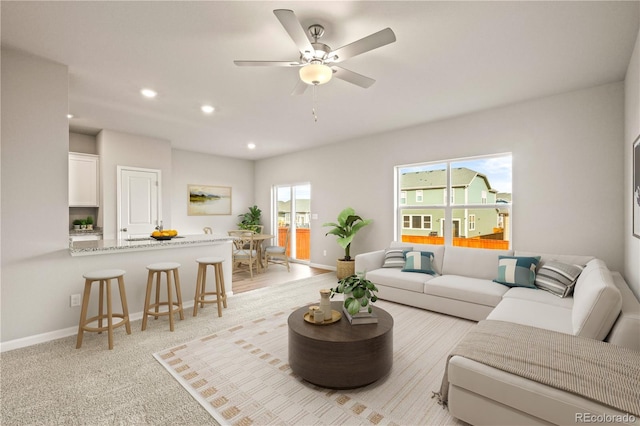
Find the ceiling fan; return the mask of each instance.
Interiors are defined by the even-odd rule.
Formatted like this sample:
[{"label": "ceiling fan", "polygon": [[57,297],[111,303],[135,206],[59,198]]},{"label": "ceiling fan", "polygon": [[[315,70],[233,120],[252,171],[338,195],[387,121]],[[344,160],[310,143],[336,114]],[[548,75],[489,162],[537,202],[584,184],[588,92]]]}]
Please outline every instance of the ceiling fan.
[{"label": "ceiling fan", "polygon": [[300,58],[296,61],[253,61],[237,60],[233,62],[238,66],[265,66],[288,67],[300,67],[299,73],[300,79],[291,94],[302,94],[308,85],[318,85],[326,83],[334,76],[348,82],[364,88],[370,87],[376,80],[335,65],[347,59],[394,42],[396,38],[394,33],[389,27],[334,50],[325,44],[317,41],[324,35],[324,28],[319,24],[311,25],[308,29],[308,34],[313,40],[312,42],[292,10],[282,9],[275,9],[274,13],[297,47],[300,53]]}]

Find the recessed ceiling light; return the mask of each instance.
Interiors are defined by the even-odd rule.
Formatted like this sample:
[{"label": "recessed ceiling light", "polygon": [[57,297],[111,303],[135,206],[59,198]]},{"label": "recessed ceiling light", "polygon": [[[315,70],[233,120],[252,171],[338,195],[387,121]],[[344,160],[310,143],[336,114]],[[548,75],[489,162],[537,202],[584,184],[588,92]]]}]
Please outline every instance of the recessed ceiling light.
[{"label": "recessed ceiling light", "polygon": [[248,149],[251,149],[252,150],[256,148],[256,145],[253,143],[248,143],[247,145]]},{"label": "recessed ceiling light", "polygon": [[151,89],[148,89],[146,88],[141,90],[141,94],[146,97],[149,98],[153,98],[157,96],[157,92]]},{"label": "recessed ceiling light", "polygon": [[73,114],[67,114],[67,118],[70,119],[74,117]]},{"label": "recessed ceiling light", "polygon": [[215,109],[213,106],[209,105],[202,105],[201,109],[203,113],[209,114],[213,113]]}]

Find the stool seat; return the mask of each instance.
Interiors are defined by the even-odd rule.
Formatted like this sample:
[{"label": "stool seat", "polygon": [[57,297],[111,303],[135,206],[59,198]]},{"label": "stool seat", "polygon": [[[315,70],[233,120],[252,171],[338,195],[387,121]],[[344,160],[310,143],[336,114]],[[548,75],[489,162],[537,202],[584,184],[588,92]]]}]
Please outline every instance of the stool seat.
[{"label": "stool seat", "polygon": [[[109,350],[113,349],[113,329],[125,325],[127,334],[131,334],[130,323],[123,277],[126,271],[119,269],[108,269],[88,272],[83,275],[85,282],[83,298],[78,331],[76,348],[79,349],[82,344],[84,331],[101,333],[108,330],[108,338]],[[88,318],[87,317],[91,289],[93,282],[99,282],[99,298],[98,315]],[[111,279],[117,279],[122,309],[122,313],[114,313],[112,308],[111,285]],[[107,313],[105,314],[103,310],[104,301],[103,299],[106,294],[106,299]],[[98,326],[94,328],[88,325],[97,320]],[[119,322],[114,324],[113,318],[121,318]],[[107,325],[103,327],[103,320],[107,320]]]},{"label": "stool seat", "polygon": [[[147,265],[148,275],[145,302],[143,313],[142,331],[146,330],[148,316],[153,316],[155,320],[160,316],[169,316],[170,331],[174,332],[174,314],[178,313],[181,320],[184,320],[179,274],[178,270],[181,265],[175,262],[161,262]],[[167,301],[160,301],[160,288],[162,273],[166,274],[167,294]],[[151,303],[151,294],[154,282],[154,275],[155,277],[156,290],[155,297],[155,303]],[[174,284],[177,301],[173,300],[171,276],[173,275]],[[167,311],[160,312],[160,306],[167,306]]]},{"label": "stool seat", "polygon": [[113,279],[123,275],[127,272],[125,270],[117,269],[109,269],[105,270],[93,271],[83,274],[83,278],[93,280]]},{"label": "stool seat", "polygon": [[[227,307],[227,299],[224,282],[224,278],[222,268],[222,263],[226,260],[222,257],[210,256],[212,257],[205,257],[197,258],[198,267],[196,289],[194,300],[194,304],[193,317],[197,316],[198,306],[204,309],[204,305],[210,303],[216,303],[218,310],[218,316],[222,317],[222,306]],[[208,266],[213,266],[214,270],[214,275],[216,291],[206,292],[206,275]],[[216,299],[207,299],[206,296],[216,296]]]},{"label": "stool seat", "polygon": [[213,264],[225,262],[223,261],[226,260],[222,257],[210,256],[212,257],[203,257],[196,259],[196,262],[200,263]]},{"label": "stool seat", "polygon": [[180,267],[181,265],[180,263],[172,262],[165,262],[161,263],[156,263],[145,266],[148,270],[157,271],[163,271],[176,269]]}]

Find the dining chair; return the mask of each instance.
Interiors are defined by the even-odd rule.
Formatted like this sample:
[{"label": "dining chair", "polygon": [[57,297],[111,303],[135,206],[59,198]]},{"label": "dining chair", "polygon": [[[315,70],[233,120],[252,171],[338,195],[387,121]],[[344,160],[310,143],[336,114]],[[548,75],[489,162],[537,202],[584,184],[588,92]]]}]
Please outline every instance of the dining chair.
[{"label": "dining chair", "polygon": [[291,228],[287,228],[285,239],[284,246],[268,246],[264,248],[266,269],[267,267],[268,269],[269,263],[276,264],[286,265],[288,272],[290,272],[289,260],[286,252],[288,247],[290,238]]},{"label": "dining chair", "polygon": [[253,269],[255,264],[259,269],[259,263],[258,252],[256,246],[256,242],[254,239],[254,232],[246,230],[232,230],[228,232],[229,236],[234,237],[233,241],[233,250],[232,257],[234,270],[245,264],[248,266],[251,278],[253,278]]}]

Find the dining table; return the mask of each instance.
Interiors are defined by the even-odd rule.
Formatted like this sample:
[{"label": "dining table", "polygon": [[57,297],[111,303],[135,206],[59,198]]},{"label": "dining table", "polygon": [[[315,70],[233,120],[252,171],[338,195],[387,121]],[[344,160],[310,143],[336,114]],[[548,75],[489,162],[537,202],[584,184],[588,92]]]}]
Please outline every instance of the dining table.
[{"label": "dining table", "polygon": [[267,234],[259,234],[257,233],[253,235],[253,239],[256,243],[256,250],[258,258],[259,270],[260,272],[264,266],[263,259],[263,247],[264,241],[270,240],[276,237],[275,235]]}]

